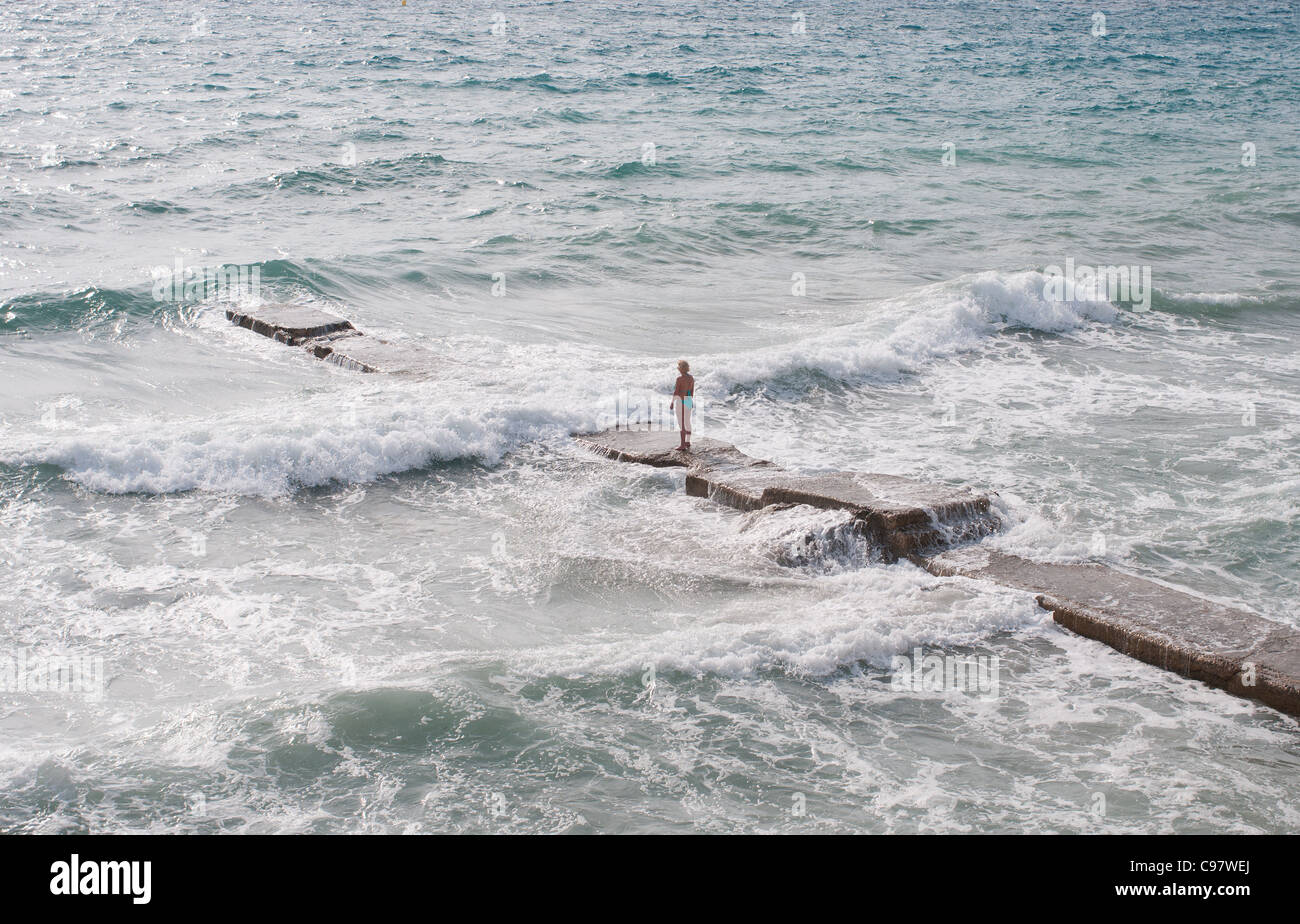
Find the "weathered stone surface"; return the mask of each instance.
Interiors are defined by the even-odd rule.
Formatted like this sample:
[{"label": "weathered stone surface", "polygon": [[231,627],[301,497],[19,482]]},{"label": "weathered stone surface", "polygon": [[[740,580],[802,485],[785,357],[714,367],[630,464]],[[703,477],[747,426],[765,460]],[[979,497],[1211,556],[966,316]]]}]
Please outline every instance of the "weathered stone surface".
[{"label": "weathered stone surface", "polygon": [[955,489],[891,475],[842,472],[801,475],[784,471],[774,466],[769,468],[731,473],[710,480],[715,490],[726,490],[736,497],[736,505],[754,509],[776,503],[798,503],[829,509],[871,510],[887,518],[891,525],[912,525],[930,522],[932,511],[957,507],[966,515],[988,511],[988,498],[976,495],[967,488]]},{"label": "weathered stone surface", "polygon": [[696,439],[689,454],[675,450],[677,434],[667,431],[638,431],[616,430],[579,437],[579,442],[611,458],[662,467],[687,467],[686,492],[748,511],[776,505],[804,504],[825,509],[846,509],[855,512],[859,532],[889,560],[925,549],[940,548],[995,531],[997,524],[990,512],[988,499],[965,488],[952,488],[920,482],[898,476],[844,472],[803,475],[786,471],[773,464],[745,455],[731,445],[714,440]]},{"label": "weathered stone surface", "polygon": [[659,430],[608,430],[600,433],[581,435],[575,438],[580,444],[602,455],[618,460],[660,467],[682,467],[696,469],[733,469],[753,466],[774,467],[771,463],[749,457],[730,444],[708,438],[698,438],[692,441],[692,451],[680,453],[677,448],[680,438],[679,432]]},{"label": "weathered stone surface", "polygon": [[935,574],[985,579],[1034,593],[1040,606],[1052,612],[1055,621],[1077,633],[1098,640],[1142,661],[1265,703],[1288,713],[1300,715],[1300,631],[1148,580],[1096,564],[1053,564],[1036,562],[976,546],[948,551],[917,562]]},{"label": "weathered stone surface", "polygon": [[299,306],[271,305],[248,310],[227,310],[227,318],[238,325],[291,346],[301,346],[316,357],[354,371],[428,376],[435,373],[441,364],[440,357],[423,348],[370,337],[355,329],[350,322],[313,308]]},{"label": "weathered stone surface", "polygon": [[1300,716],[1300,632],[1284,626],[1276,626],[1274,632],[1263,642],[1246,655],[1242,664],[1251,666],[1255,671],[1253,692],[1239,695],[1248,695],[1280,710]]},{"label": "weathered stone surface", "polygon": [[985,536],[997,530],[998,522],[990,511],[988,497],[975,494],[967,488],[951,488],[896,476],[846,472],[803,475],[772,468],[741,471],[692,471],[687,477],[687,492],[748,510],[781,504],[803,504],[826,509],[845,509],[855,511],[859,531],[889,560],[927,549],[944,548],[955,543]]},{"label": "weathered stone surface", "polygon": [[250,310],[226,310],[226,317],[234,323],[268,337],[296,346],[305,340],[325,336],[343,331],[354,331],[353,325],[348,321],[310,307],[286,305],[272,305]]},{"label": "weathered stone surface", "polygon": [[351,370],[369,373],[379,372],[393,374],[430,376],[437,372],[442,361],[436,354],[417,346],[382,340],[370,336],[359,335],[335,340],[319,340],[306,344],[309,351],[319,358]]}]

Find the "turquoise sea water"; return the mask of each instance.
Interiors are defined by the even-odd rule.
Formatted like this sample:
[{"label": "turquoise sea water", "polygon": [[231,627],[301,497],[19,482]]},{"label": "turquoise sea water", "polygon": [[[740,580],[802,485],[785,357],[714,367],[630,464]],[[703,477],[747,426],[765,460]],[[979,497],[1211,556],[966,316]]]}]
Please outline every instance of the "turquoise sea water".
[{"label": "turquoise sea water", "polygon": [[[1300,15],[1291,3],[1106,5],[1003,3],[410,3],[6,4],[0,21],[0,657],[88,659],[103,666],[103,695],[0,690],[0,828],[7,831],[1216,832],[1295,830],[1296,722],[1143,664],[1055,627],[1026,595],[873,561],[826,511],[744,514],[684,496],[681,475],[593,460],[567,440],[629,403],[659,408],[684,355],[698,378],[698,430],[796,470],[876,470],[996,491],[1008,530],[993,543],[1037,559],[1108,562],[1295,625],[1300,568],[1300,262]],[[348,374],[225,323],[221,295],[158,300],[155,283],[175,262],[256,270],[260,288],[235,300],[312,304],[446,357],[436,382]],[[997,697],[894,690],[890,659],[915,651],[1000,658]],[[1149,268],[1150,311],[1123,302],[1045,300],[1046,272],[1067,262]]]}]

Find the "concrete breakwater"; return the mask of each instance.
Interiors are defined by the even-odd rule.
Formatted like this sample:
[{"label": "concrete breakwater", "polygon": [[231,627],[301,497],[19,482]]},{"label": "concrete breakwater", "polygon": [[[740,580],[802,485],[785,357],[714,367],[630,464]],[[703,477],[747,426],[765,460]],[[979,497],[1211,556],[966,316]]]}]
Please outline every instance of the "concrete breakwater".
[{"label": "concrete breakwater", "polygon": [[938,549],[995,532],[999,524],[986,495],[977,495],[968,488],[953,488],[920,482],[898,476],[844,472],[804,475],[784,470],[770,462],[749,457],[731,445],[708,439],[695,439],[691,453],[677,452],[671,445],[677,434],[669,432],[615,430],[575,437],[580,444],[614,459],[663,467],[686,467],[686,493],[749,511],[771,506],[801,504],[823,508],[853,511],[855,528],[887,560]]},{"label": "concrete breakwater", "polygon": [[436,372],[440,360],[436,355],[418,346],[393,342],[366,335],[356,329],[349,321],[316,309],[302,306],[274,305],[248,310],[226,310],[227,319],[238,325],[290,346],[301,347],[315,357],[351,370],[368,373],[380,372],[393,374],[430,375]]},{"label": "concrete breakwater", "polygon": [[979,578],[1034,593],[1039,605],[1052,612],[1054,621],[1081,635],[1098,640],[1128,655],[1148,663],[1264,703],[1294,715],[1300,715],[1300,630],[1099,564],[1045,564],[973,545],[914,560],[935,575]]},{"label": "concrete breakwater", "polygon": [[969,543],[998,529],[987,496],[895,476],[852,473],[800,475],[746,455],[725,442],[697,439],[692,453],[675,451],[676,433],[618,430],[576,437],[578,442],[607,457],[643,464],[686,468],[686,492],[748,511],[787,503],[854,511],[859,530],[888,561],[903,557],[937,575],[987,580],[1029,592],[1062,626],[1145,662],[1300,716],[1300,631],[1100,564],[1052,564],[1036,562]]},{"label": "concrete breakwater", "polygon": [[[1052,564],[1036,562],[982,547],[975,541],[996,531],[999,525],[988,496],[970,490],[926,483],[898,476],[847,472],[800,474],[749,456],[725,442],[697,437],[691,452],[677,452],[675,432],[614,430],[574,437],[585,448],[617,461],[684,469],[686,493],[747,510],[799,504],[852,511],[854,527],[887,562],[905,558],[937,575],[987,580],[1028,592],[1063,626],[1140,660],[1300,716],[1300,630],[1099,564]],[[367,336],[343,319],[309,307],[272,306],[226,313],[231,322],[354,371],[433,376],[442,358],[423,348]]]}]

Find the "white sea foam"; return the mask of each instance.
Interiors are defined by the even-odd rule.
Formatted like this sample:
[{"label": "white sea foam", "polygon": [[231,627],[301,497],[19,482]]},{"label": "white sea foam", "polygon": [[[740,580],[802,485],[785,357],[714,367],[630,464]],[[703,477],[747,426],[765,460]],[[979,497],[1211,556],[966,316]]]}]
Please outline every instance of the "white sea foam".
[{"label": "white sea foam", "polygon": [[[0,822],[12,831],[335,832],[1271,832],[1295,830],[1294,721],[1047,624],[1017,629],[1017,618],[1043,618],[1027,598],[855,560],[833,515],[795,511],[753,517],[681,494],[681,473],[591,461],[564,441],[514,448],[590,425],[617,388],[665,394],[679,352],[698,365],[703,431],[792,467],[879,470],[1003,491],[1020,524],[998,540],[1049,557],[1088,557],[1093,532],[1162,575],[1200,574],[1209,590],[1284,612],[1296,592],[1295,324],[1287,305],[1296,209],[1283,175],[1298,162],[1286,120],[1252,120],[1259,168],[1235,168],[1234,153],[1151,143],[1182,126],[1177,106],[1149,114],[1151,132],[1110,132],[1103,146],[1072,143],[1097,125],[1096,113],[1031,90],[1071,80],[1075,53],[1034,55],[1004,111],[993,110],[951,170],[914,145],[990,102],[980,81],[912,83],[909,121],[881,112],[870,145],[834,120],[780,119],[783,48],[740,29],[685,46],[679,33],[709,31],[711,10],[583,8],[590,29],[671,63],[676,77],[621,72],[563,16],[532,16],[510,56],[437,49],[437,92],[393,93],[374,75],[426,80],[429,55],[336,53],[316,23],[257,2],[209,9],[210,27],[160,23],[146,10],[22,23],[6,36],[34,84],[65,87],[58,104],[8,105],[6,293],[26,300],[1,313],[0,458],[64,464],[75,491],[0,465],[0,640],[10,647],[71,645],[104,655],[111,681],[105,701],[3,699]],[[189,329],[190,314],[119,298],[173,259],[261,263],[267,299],[318,300],[374,336],[406,333],[456,357],[428,388],[344,372],[224,322]],[[885,300],[902,277],[1060,260],[1129,261],[1148,251],[1158,281],[1207,291],[1107,325],[1109,307],[1041,303],[1034,276],[969,277]],[[827,77],[800,87],[806,111],[900,87],[882,76],[974,67],[1018,36],[993,34],[964,51],[940,40],[877,44],[869,60],[844,59],[842,42],[802,42],[800,58]],[[901,696],[853,658],[887,669],[890,652],[966,641],[1004,657],[1000,698]],[[1177,46],[1191,33],[1234,36],[1233,73],[1263,80],[1261,107],[1295,81],[1285,29],[1241,30],[1207,4],[1202,15],[1143,21],[1154,43]],[[177,26],[195,54],[154,56],[160,81],[196,88],[181,101],[124,84],[105,95],[101,77],[174,40]],[[365,479],[446,456],[493,462],[499,470],[370,486]],[[261,97],[269,56],[295,61],[295,115]],[[1120,197],[1056,178],[1102,173],[1117,161],[1147,165]],[[1214,116],[1234,115],[1233,81],[1207,79],[1199,99]],[[481,30],[481,11],[462,4],[437,24],[467,41]],[[261,500],[325,478],[358,483],[320,495]],[[806,567],[776,563],[811,531],[822,541]],[[637,163],[635,126],[656,127],[657,163]],[[840,18],[846,43],[870,41],[874,23]],[[363,34],[371,25],[341,4],[333,27]],[[1063,129],[1025,145],[1024,124],[1048,119]],[[203,69],[205,27],[230,54]],[[30,324],[31,309],[65,303],[53,325]],[[641,690],[642,657],[660,671],[653,697]],[[943,12],[955,32],[979,26],[956,6]],[[806,275],[808,299],[789,298],[791,271]],[[1151,79],[1115,72],[1120,94]],[[561,113],[537,108],[540,96],[567,100]],[[1277,300],[1227,308],[1257,290]],[[750,74],[709,66],[747,58]],[[496,86],[497,113],[475,103]],[[1250,324],[1217,321],[1250,307]]]},{"label": "white sea foam", "polygon": [[968,581],[936,578],[908,564],[864,568],[819,579],[820,601],[787,607],[776,601],[755,612],[747,604],[728,607],[711,619],[684,619],[681,626],[653,634],[636,634],[615,641],[526,650],[512,656],[521,671],[543,676],[581,677],[642,674],[646,669],[740,677],[777,669],[799,676],[824,677],[861,662],[888,668],[892,656],[919,646],[976,644],[997,631],[1017,629],[1042,623],[1045,614],[1028,594]]},{"label": "white sea foam", "polygon": [[1262,304],[1268,301],[1268,296],[1255,294],[1234,292],[1188,292],[1184,293],[1160,293],[1169,301],[1182,304],[1215,305],[1234,307],[1251,304]]},{"label": "white sea foam", "polygon": [[703,380],[716,389],[768,380],[799,370],[819,372],[840,379],[894,379],[938,359],[977,349],[1005,329],[1018,327],[1053,333],[1075,330],[1093,321],[1113,321],[1119,310],[1107,302],[1067,302],[1043,299],[1044,274],[1028,271],[1016,273],[987,272],[932,286],[881,303],[872,309],[870,318],[782,346],[715,358]]},{"label": "white sea foam", "polygon": [[12,441],[2,460],[8,464],[53,464],[63,469],[67,477],[93,490],[108,493],[167,493],[195,490],[265,496],[281,495],[302,486],[371,481],[382,476],[458,459],[475,459],[492,464],[521,443],[565,434],[583,423],[581,418],[542,404],[472,406],[464,402],[424,405],[412,396],[399,396],[400,403],[385,407],[381,403],[346,412],[311,401],[288,413],[267,408],[205,420],[182,422],[161,429],[152,423],[96,426],[42,438],[38,432]]},{"label": "white sea foam", "polygon": [[[53,464],[86,488],[107,493],[168,493],[192,490],[270,496],[333,482],[367,482],[382,476],[464,458],[492,464],[523,443],[596,428],[613,404],[612,396],[627,386],[666,393],[663,370],[645,359],[593,354],[591,350],[509,346],[484,338],[465,338],[457,354],[470,361],[438,383],[410,383],[384,378],[378,389],[359,385],[359,376],[330,375],[325,393],[286,395],[208,418],[172,421],[161,427],[155,418],[80,426],[70,431],[7,432],[0,461],[10,464]],[[888,303],[867,320],[778,347],[702,359],[702,387],[715,395],[738,384],[766,380],[803,368],[842,378],[893,376],[953,353],[976,350],[1009,326],[1061,332],[1116,315],[1109,303],[1072,304],[1043,301],[1041,273],[989,273],[923,289]],[[512,379],[502,383],[501,364],[511,369]]]}]

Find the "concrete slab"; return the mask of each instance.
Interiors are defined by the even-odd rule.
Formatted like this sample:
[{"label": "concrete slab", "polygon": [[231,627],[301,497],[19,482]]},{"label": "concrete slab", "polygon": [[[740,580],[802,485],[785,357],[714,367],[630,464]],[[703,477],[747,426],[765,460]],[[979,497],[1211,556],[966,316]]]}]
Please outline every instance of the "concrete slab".
[{"label": "concrete slab", "polygon": [[983,579],[1034,593],[1039,605],[1052,612],[1054,620],[1074,632],[1100,641],[1134,658],[1264,703],[1294,715],[1300,715],[1300,633],[1291,627],[1098,564],[1057,564],[1036,562],[974,545],[915,560],[933,574]]},{"label": "concrete slab", "polygon": [[968,488],[952,488],[891,475],[846,472],[811,474],[793,473],[774,467],[743,470],[692,470],[687,479],[687,492],[748,511],[775,505],[802,504],[825,509],[845,509],[855,512],[858,531],[888,560],[989,535],[997,530],[999,522],[990,510],[989,497],[976,494]]},{"label": "concrete slab", "polygon": [[969,490],[925,483],[898,476],[845,472],[804,475],[787,471],[769,462],[748,456],[728,443],[698,438],[688,454],[675,450],[677,435],[667,431],[614,430],[578,437],[579,442],[602,454],[619,460],[663,467],[687,467],[686,492],[747,511],[778,505],[804,504],[825,509],[846,509],[855,512],[859,532],[888,560],[926,549],[942,548],[996,531],[998,524],[989,507],[989,498]]},{"label": "concrete slab", "polygon": [[752,458],[742,453],[732,445],[715,439],[701,438],[693,440],[691,452],[677,452],[680,436],[678,432],[659,430],[626,430],[620,429],[580,435],[575,438],[578,443],[608,458],[658,467],[680,467],[696,469],[744,469],[752,466],[772,467],[772,463]]},{"label": "concrete slab", "polygon": [[226,310],[227,318],[240,326],[289,345],[303,347],[314,356],[351,370],[368,373],[381,372],[390,374],[432,376],[444,362],[438,355],[418,346],[382,340],[368,336],[357,330],[350,322],[314,308],[286,305],[269,305],[254,309]]},{"label": "concrete slab", "polygon": [[418,346],[382,340],[364,334],[331,340],[323,339],[306,344],[309,351],[317,357],[345,368],[360,372],[426,376],[432,376],[446,363],[436,354]]},{"label": "concrete slab", "polygon": [[305,340],[346,331],[355,330],[349,321],[310,307],[287,305],[272,305],[248,310],[226,310],[226,317],[237,325],[290,345],[297,345]]}]

